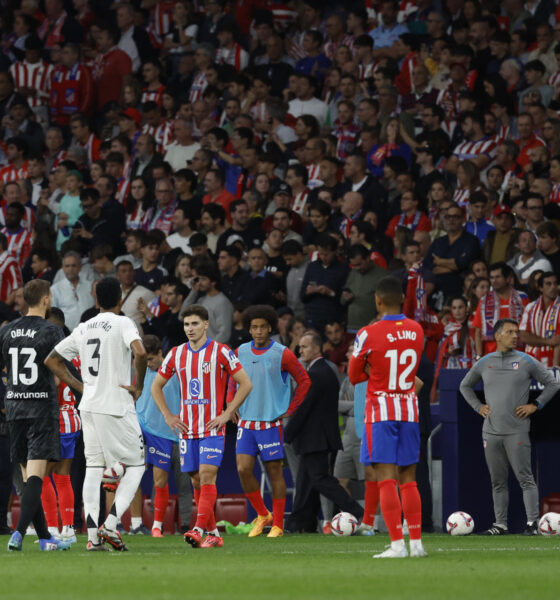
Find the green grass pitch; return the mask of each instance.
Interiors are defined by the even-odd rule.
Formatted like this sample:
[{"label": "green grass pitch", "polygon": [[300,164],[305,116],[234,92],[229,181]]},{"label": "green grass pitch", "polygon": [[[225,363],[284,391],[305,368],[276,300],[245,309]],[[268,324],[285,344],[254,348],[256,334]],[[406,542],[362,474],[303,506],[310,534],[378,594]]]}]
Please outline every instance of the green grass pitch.
[{"label": "green grass pitch", "polygon": [[180,598],[205,599],[224,598],[228,600],[303,599],[408,599],[545,600],[558,598],[558,568],[560,556],[560,538],[511,536],[488,538],[473,536],[462,538],[434,534],[423,537],[429,556],[424,559],[373,560],[372,554],[383,550],[389,541],[387,536],[339,538],[319,535],[292,535],[277,539],[225,536],[225,547],[218,549],[191,549],[178,535],[157,539],[140,536],[125,536],[130,551],[125,553],[85,553],[85,535],[69,551],[41,553],[31,537],[25,540],[23,553],[7,553],[5,547],[8,537],[0,538],[4,545],[0,550],[1,598],[5,600],[28,599],[124,599],[176,600]]}]

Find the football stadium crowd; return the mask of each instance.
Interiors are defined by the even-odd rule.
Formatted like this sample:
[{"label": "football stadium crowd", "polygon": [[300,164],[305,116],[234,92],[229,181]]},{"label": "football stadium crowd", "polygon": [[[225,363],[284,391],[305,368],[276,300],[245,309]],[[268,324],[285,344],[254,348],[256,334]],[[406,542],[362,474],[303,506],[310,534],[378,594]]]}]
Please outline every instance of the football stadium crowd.
[{"label": "football stadium crowd", "polygon": [[0,324],[26,313],[22,289],[33,277],[51,281],[54,307],[61,309],[68,332],[97,313],[95,283],[104,276],[116,275],[122,287],[122,313],[134,321],[143,334],[160,338],[163,352],[187,341],[179,316],[186,305],[201,304],[210,312],[209,337],[235,348],[250,340],[242,315],[250,305],[271,304],[279,318],[275,339],[299,355],[299,341],[305,330],[314,329],[323,337],[323,353],[344,380],[355,332],[376,318],[374,295],[378,282],[389,274],[402,281],[405,314],[422,324],[434,379],[430,400],[438,401],[437,376],[442,368],[470,368],[478,358],[494,350],[493,324],[503,317],[520,322],[522,348],[549,367],[560,364],[560,5],[552,0],[348,0],[200,0],[112,2],[104,0],[7,0],[0,18]]}]

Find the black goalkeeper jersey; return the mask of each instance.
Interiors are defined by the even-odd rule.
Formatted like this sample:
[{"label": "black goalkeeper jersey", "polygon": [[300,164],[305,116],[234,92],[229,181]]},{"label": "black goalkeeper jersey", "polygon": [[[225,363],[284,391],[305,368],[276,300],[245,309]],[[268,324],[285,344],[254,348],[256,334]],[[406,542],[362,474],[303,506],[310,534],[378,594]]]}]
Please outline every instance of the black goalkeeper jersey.
[{"label": "black goalkeeper jersey", "polygon": [[58,397],[52,372],[44,365],[44,361],[56,344],[64,338],[62,329],[40,317],[24,316],[0,328],[0,370],[7,367],[5,400],[6,416],[8,421],[31,418],[58,418]]}]

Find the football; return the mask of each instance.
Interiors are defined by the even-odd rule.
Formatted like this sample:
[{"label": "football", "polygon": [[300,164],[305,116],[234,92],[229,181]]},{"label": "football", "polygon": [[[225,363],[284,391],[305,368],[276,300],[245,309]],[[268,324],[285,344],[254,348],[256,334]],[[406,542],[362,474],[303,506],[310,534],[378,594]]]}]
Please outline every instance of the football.
[{"label": "football", "polygon": [[126,470],[126,466],[120,462],[118,462],[113,465],[104,469],[103,473],[102,482],[105,483],[114,484],[120,481]]},{"label": "football", "polygon": [[334,516],[331,522],[332,533],[336,536],[350,536],[354,534],[358,527],[358,520],[352,514],[345,512],[341,512]]},{"label": "football", "polygon": [[560,530],[560,514],[558,513],[550,512],[545,514],[540,518],[538,528],[540,534],[547,536],[558,535]]},{"label": "football", "polygon": [[448,518],[446,524],[447,531],[450,535],[459,536],[469,535],[474,530],[474,520],[467,512],[458,511],[451,514]]}]

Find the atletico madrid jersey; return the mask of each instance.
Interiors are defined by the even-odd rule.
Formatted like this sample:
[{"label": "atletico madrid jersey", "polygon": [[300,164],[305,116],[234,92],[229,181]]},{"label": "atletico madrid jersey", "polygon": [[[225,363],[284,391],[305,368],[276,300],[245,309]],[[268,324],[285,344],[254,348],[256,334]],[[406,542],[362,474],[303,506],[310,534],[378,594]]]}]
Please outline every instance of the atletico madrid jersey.
[{"label": "atletico madrid jersey", "polygon": [[[81,430],[81,419],[76,406],[76,399],[73,391],[65,382],[60,382],[58,389],[59,417],[60,434],[74,433]],[[73,365],[79,370],[81,365],[79,357],[77,357],[72,360]]]},{"label": "atletico madrid jersey", "polygon": [[233,351],[226,345],[212,340],[208,340],[200,349],[195,351],[191,349],[189,343],[174,347],[169,352],[165,358],[159,370],[159,374],[166,379],[170,379],[175,374],[179,380],[181,396],[180,418],[187,425],[188,430],[184,437],[191,439],[224,434],[224,428],[211,430],[207,429],[207,424],[222,413],[226,396],[228,377],[233,375],[242,369],[241,363]]},{"label": "atletico madrid jersey", "polygon": [[[418,402],[415,390],[415,378],[423,349],[424,337],[421,325],[402,314],[386,316],[376,323],[362,328],[356,337],[353,353],[349,365],[349,378],[352,385],[368,379],[366,396],[365,423],[373,423],[383,421],[395,421],[418,422]],[[363,370],[369,364],[369,379]]]}]

